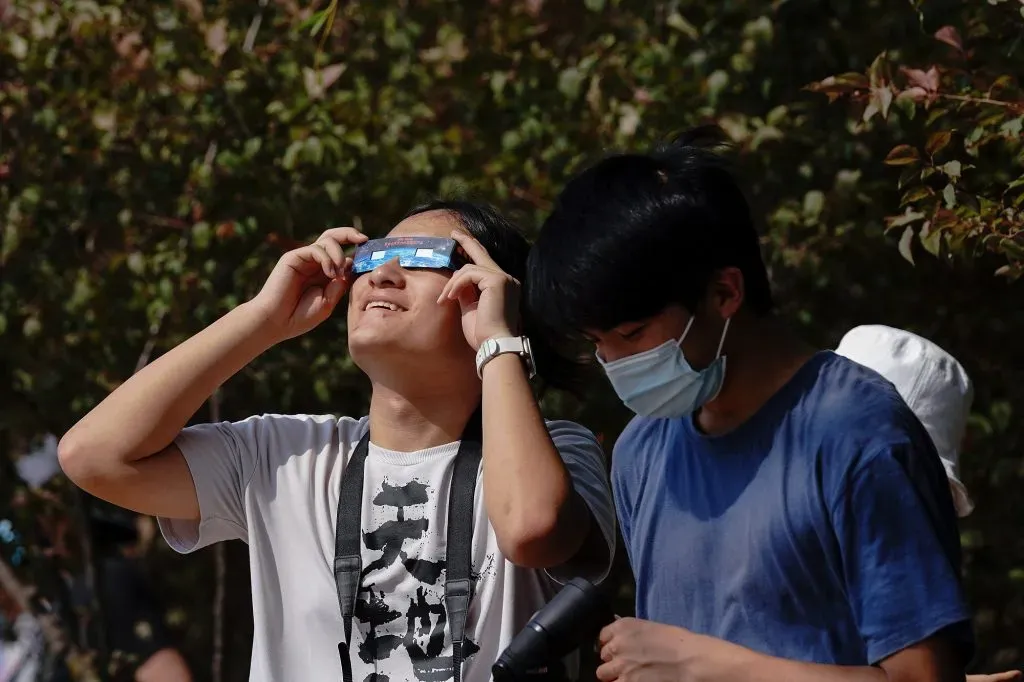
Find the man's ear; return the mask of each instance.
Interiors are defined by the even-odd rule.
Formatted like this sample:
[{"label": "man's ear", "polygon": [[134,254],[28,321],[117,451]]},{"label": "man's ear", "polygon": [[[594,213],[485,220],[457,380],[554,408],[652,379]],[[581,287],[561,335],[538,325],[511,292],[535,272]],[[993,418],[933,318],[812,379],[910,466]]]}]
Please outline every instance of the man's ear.
[{"label": "man's ear", "polygon": [[742,272],[737,267],[727,267],[716,272],[708,288],[707,305],[709,311],[714,311],[723,319],[729,319],[735,316],[743,304],[745,297],[745,284]]}]

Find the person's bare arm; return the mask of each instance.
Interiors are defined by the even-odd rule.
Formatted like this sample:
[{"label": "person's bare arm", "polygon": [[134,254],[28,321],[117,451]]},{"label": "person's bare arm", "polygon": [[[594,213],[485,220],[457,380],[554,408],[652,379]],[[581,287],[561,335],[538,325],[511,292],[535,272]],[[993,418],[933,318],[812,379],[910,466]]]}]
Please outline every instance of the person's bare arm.
[{"label": "person's bare arm", "polygon": [[365,236],[348,227],[328,231],[314,244],[288,252],[281,258],[258,296],[228,313],[209,327],[148,365],[125,382],[66,433],[57,448],[62,468],[74,483],[97,497],[144,514],[198,521],[200,512],[194,484],[183,455],[172,441],[216,388],[275,343],[305,333],[326,319],[348,288],[347,263],[341,245],[365,241]]},{"label": "person's bare arm", "polygon": [[185,660],[177,650],[169,648],[159,650],[149,658],[135,671],[135,682],[192,682],[192,676]]},{"label": "person's bare arm", "polygon": [[502,355],[489,362],[483,371],[484,455],[483,482],[488,514],[503,552],[514,564],[535,568],[548,568],[560,565],[577,556],[586,541],[592,555],[594,544],[602,542],[599,531],[583,498],[575,491],[568,471],[553,443],[530,387],[521,359],[513,355]]},{"label": "person's bare arm", "polygon": [[669,679],[688,682],[964,682],[965,678],[960,648],[946,636],[937,635],[899,651],[874,666],[845,666],[807,663],[766,655],[717,638],[697,634],[681,628],[626,617],[604,628],[600,636],[602,665],[596,670],[600,682],[614,682],[620,679]]},{"label": "person's bare arm", "polygon": [[265,329],[264,315],[248,302],[233,310],[210,326],[145,367],[126,381],[75,425],[61,440],[58,451],[62,468],[71,480],[84,490],[111,503],[148,515],[198,520],[199,510],[194,484],[181,452],[171,442],[215,389],[271,345]]},{"label": "person's bare arm", "polygon": [[[500,548],[509,560],[518,565],[533,568],[552,568],[576,557],[578,552],[598,544],[599,535],[585,501],[575,490],[568,470],[552,440],[531,388],[520,357],[502,354],[483,367],[483,485],[486,508]],[[513,335],[519,324],[519,283],[503,271],[476,239],[464,232],[456,231],[452,235],[463,247],[473,263],[462,268],[455,274],[442,292],[438,302],[458,300],[464,314],[476,312],[472,328],[464,328],[467,340],[473,348],[478,348],[485,339]]]}]

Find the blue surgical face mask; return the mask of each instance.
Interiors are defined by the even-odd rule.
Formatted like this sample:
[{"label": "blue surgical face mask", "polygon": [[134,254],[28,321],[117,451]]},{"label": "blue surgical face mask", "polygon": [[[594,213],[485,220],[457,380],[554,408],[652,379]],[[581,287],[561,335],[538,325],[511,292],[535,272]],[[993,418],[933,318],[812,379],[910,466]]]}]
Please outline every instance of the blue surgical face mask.
[{"label": "blue surgical face mask", "polygon": [[707,368],[698,371],[692,368],[685,358],[681,346],[695,319],[692,315],[681,337],[677,340],[670,340],[652,349],[607,363],[597,356],[614,389],[624,404],[638,415],[659,418],[678,418],[692,413],[717,396],[723,383],[726,367],[726,358],[721,354],[730,320],[726,320],[715,359]]}]

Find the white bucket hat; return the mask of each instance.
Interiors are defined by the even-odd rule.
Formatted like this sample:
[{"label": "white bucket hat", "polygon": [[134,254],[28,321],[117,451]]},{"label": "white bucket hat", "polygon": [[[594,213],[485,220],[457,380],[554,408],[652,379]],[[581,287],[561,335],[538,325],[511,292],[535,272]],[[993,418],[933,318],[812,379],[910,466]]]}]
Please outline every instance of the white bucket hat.
[{"label": "white bucket hat", "polygon": [[958,476],[959,451],[973,397],[973,385],[965,369],[954,357],[932,342],[915,334],[883,325],[867,325],[854,328],[844,336],[835,352],[875,371],[891,382],[931,436],[948,476],[956,510],[960,518],[969,515],[975,506]]}]

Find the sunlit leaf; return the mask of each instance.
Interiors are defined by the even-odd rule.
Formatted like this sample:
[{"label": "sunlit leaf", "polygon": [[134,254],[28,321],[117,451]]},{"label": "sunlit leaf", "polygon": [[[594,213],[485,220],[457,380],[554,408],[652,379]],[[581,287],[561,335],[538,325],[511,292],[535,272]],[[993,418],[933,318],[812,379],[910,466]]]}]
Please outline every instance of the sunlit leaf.
[{"label": "sunlit leaf", "polygon": [[913,226],[907,226],[902,234],[898,244],[898,250],[901,256],[907,260],[910,264],[914,264],[912,249],[913,238],[915,233]]},{"label": "sunlit leaf", "polygon": [[920,159],[917,149],[909,145],[904,144],[896,147],[891,150],[885,158],[884,163],[888,165],[895,166],[908,165],[917,163]]},{"label": "sunlit leaf", "polygon": [[944,26],[936,31],[934,35],[936,39],[949,45],[962,52],[963,51],[962,40],[959,33],[955,27],[951,26]]},{"label": "sunlit leaf", "polygon": [[928,155],[933,156],[947,146],[951,140],[952,136],[952,133],[948,131],[941,131],[931,135],[926,143],[925,150]]}]

